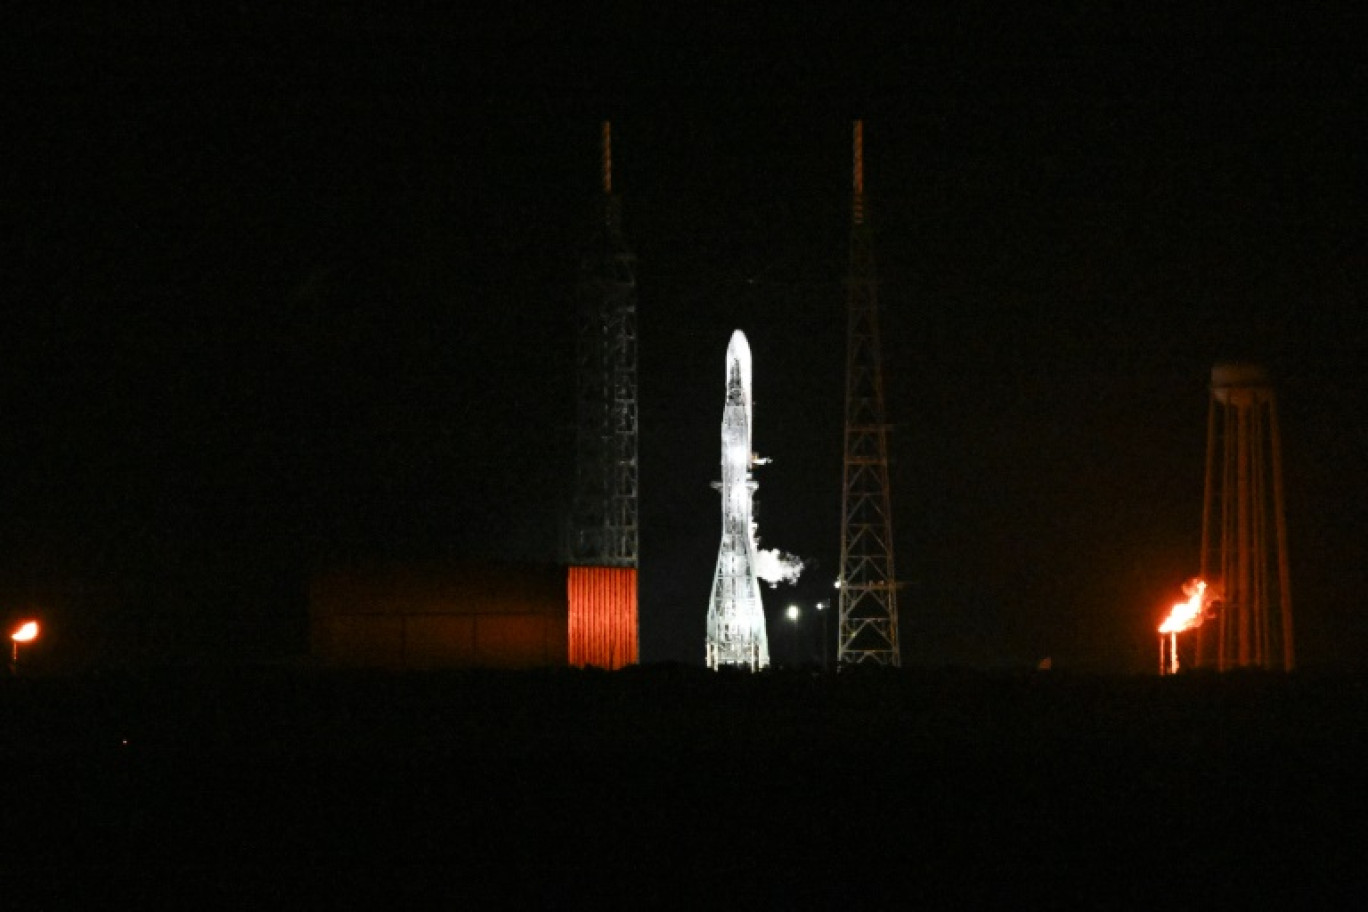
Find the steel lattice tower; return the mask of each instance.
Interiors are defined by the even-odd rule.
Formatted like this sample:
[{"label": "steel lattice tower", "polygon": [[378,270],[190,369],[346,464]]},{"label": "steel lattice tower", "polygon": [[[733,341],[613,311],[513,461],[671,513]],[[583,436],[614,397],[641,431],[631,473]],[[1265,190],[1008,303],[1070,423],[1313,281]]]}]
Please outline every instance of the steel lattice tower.
[{"label": "steel lattice tower", "polygon": [[613,193],[610,124],[602,123],[602,168],[603,196],[592,241],[581,262],[577,307],[576,391],[577,418],[576,484],[573,496],[569,556],[572,564],[637,568],[638,559],[638,451],[637,346],[635,260],[621,233],[621,200]]},{"label": "steel lattice tower", "polygon": [[897,588],[893,549],[885,413],[879,333],[877,289],[871,230],[866,220],[863,182],[862,121],[855,121],[853,139],[854,153],[850,271],[847,283],[848,319],[840,576],[838,662],[844,664],[873,663],[900,666],[896,597]]},{"label": "steel lattice tower", "polygon": [[1281,466],[1281,448],[1274,391],[1263,368],[1247,364],[1221,364],[1212,369],[1202,541],[1201,573],[1215,591],[1215,619],[1198,628],[1197,665],[1214,665],[1221,671],[1239,667],[1258,667],[1291,671],[1295,661]]}]

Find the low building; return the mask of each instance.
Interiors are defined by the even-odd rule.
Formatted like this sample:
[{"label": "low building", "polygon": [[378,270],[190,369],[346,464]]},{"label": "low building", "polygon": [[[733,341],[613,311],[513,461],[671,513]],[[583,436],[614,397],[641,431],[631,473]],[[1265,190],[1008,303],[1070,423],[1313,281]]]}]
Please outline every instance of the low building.
[{"label": "low building", "polygon": [[326,665],[407,669],[464,668],[535,668],[591,665],[611,669],[637,663],[636,569],[480,562],[446,562],[337,569],[315,577],[309,591],[311,653]]}]

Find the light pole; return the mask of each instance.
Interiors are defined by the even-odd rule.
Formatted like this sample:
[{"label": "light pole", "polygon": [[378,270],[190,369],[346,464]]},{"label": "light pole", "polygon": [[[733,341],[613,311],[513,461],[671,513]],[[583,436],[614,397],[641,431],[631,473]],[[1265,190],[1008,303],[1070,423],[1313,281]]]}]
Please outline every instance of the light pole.
[{"label": "light pole", "polygon": [[792,622],[790,629],[790,638],[791,654],[794,658],[794,666],[798,666],[797,634],[798,622],[801,615],[800,607],[796,604],[790,604],[787,609],[786,614],[787,618]]},{"label": "light pole", "polygon": [[11,635],[12,645],[11,672],[17,675],[17,668],[19,644],[30,642],[37,638],[39,631],[39,624],[35,621],[30,620],[22,623]]},{"label": "light pole", "polygon": [[819,601],[815,603],[815,607],[818,613],[819,625],[821,629],[822,641],[822,653],[821,651],[823,673],[828,670],[828,654],[827,623],[825,620],[825,610],[828,606],[827,601]]}]

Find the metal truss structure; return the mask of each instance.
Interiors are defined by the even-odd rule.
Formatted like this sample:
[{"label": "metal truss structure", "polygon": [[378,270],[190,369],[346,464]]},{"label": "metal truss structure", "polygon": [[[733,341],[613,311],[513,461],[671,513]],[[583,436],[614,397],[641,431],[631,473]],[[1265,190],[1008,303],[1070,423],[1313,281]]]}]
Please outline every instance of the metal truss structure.
[{"label": "metal truss structure", "polygon": [[577,565],[638,567],[638,463],[637,334],[635,258],[624,241],[621,228],[621,200],[613,193],[610,124],[602,123],[602,161],[603,199],[594,237],[582,260],[577,305],[576,389],[577,423],[576,474],[568,549],[570,562]]},{"label": "metal truss structure", "polygon": [[850,272],[847,282],[848,318],[840,570],[838,664],[847,665],[866,663],[901,666],[896,598],[897,588],[893,547],[888,464],[888,428],[885,418],[875,267],[871,231],[866,221],[863,182],[862,121],[855,121],[853,139],[854,158]]}]

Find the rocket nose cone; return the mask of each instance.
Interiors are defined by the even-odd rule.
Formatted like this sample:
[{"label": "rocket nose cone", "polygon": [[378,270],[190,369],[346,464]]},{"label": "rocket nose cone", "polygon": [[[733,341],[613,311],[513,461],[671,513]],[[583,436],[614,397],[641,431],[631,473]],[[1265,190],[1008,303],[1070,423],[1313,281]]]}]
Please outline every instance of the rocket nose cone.
[{"label": "rocket nose cone", "polygon": [[727,382],[730,386],[737,379],[748,392],[751,385],[751,354],[747,339],[743,331],[736,329],[730,339],[727,351]]},{"label": "rocket nose cone", "polygon": [[747,338],[742,330],[736,328],[730,338],[727,351],[728,360],[750,360],[750,351]]}]

